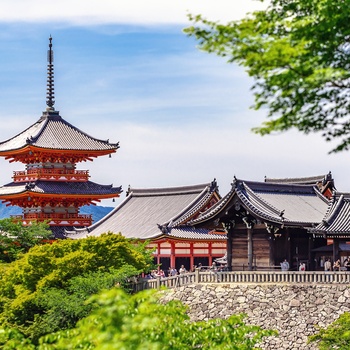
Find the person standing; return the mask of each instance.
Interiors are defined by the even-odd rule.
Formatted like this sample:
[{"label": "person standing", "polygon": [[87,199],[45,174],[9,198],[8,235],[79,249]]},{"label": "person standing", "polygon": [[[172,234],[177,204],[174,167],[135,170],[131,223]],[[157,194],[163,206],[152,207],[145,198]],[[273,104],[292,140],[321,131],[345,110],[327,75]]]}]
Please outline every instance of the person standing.
[{"label": "person standing", "polygon": [[177,275],[177,270],[173,267],[172,267],[170,272],[170,276],[173,277]]},{"label": "person standing", "polygon": [[324,271],[331,271],[331,263],[329,259],[326,259],[325,263],[324,264]]},{"label": "person standing", "polygon": [[186,273],[186,269],[183,264],[182,266],[181,264],[181,266],[179,270],[179,274],[181,275]]},{"label": "person standing", "polygon": [[333,265],[333,270],[336,271],[340,271],[341,264],[339,259],[335,261]]},{"label": "person standing", "polygon": [[280,264],[281,266],[281,270],[284,271],[288,271],[290,267],[290,266],[287,260],[285,258],[284,261]]}]

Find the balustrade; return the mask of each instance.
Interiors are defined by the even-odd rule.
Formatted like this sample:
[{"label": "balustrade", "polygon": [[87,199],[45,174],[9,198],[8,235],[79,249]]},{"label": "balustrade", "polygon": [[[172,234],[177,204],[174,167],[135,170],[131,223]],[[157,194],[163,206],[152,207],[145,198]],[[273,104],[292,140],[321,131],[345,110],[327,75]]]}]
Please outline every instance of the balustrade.
[{"label": "balustrade", "polygon": [[316,271],[234,271],[230,272],[226,271],[215,272],[207,271],[203,272],[196,270],[195,272],[164,278],[160,278],[144,280],[132,284],[131,286],[134,291],[139,291],[145,289],[158,289],[162,287],[170,288],[174,288],[189,284],[212,283],[233,283],[260,284],[264,283],[275,284],[298,284],[302,283],[309,284],[350,284],[350,272],[346,271],[336,271],[332,272]]},{"label": "balustrade", "polygon": [[66,220],[75,219],[91,219],[93,215],[89,214],[85,214],[67,213],[43,213],[39,212],[41,213],[25,213],[23,216],[24,219],[37,219],[41,220],[54,219],[62,219]]},{"label": "balustrade", "polygon": [[66,225],[66,223],[74,223],[78,222],[80,224],[78,225],[89,226],[92,224],[92,215],[90,214],[63,213],[44,213],[41,212],[37,213],[26,213],[22,215],[16,215],[10,217],[16,220],[21,220],[25,223],[35,220],[40,221],[49,221],[51,224],[52,222],[56,225]]},{"label": "balustrade", "polygon": [[26,171],[14,171],[14,175],[13,178],[15,182],[32,181],[40,179],[44,180],[65,181],[87,181],[89,177],[89,170],[62,169],[58,169],[54,168],[50,169],[44,168],[33,168]]}]

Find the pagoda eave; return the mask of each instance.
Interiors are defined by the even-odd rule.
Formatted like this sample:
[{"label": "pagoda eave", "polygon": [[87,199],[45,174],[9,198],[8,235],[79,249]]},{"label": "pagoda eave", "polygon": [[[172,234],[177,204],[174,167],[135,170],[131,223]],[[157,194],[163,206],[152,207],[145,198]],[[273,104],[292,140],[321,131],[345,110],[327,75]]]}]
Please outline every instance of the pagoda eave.
[{"label": "pagoda eave", "polygon": [[99,195],[69,195],[47,194],[28,192],[24,192],[24,193],[13,195],[0,196],[0,200],[7,206],[17,206],[30,208],[31,207],[42,207],[47,205],[51,206],[60,205],[79,207],[85,205],[95,205],[94,201],[95,202],[99,202],[104,199],[117,198],[120,196],[120,193],[109,194]]},{"label": "pagoda eave", "polygon": [[87,160],[91,161],[95,158],[102,156],[109,155],[116,152],[117,148],[106,149],[102,150],[88,150],[66,149],[57,149],[41,148],[36,146],[30,145],[26,145],[26,146],[18,149],[12,150],[0,151],[0,157],[4,157],[11,162],[21,162],[26,164],[30,164],[38,162],[67,162],[76,163]]},{"label": "pagoda eave", "polygon": [[86,199],[88,198],[94,201],[97,201],[103,199],[115,198],[119,197],[121,192],[105,194],[69,194],[47,193],[42,193],[27,191],[24,192],[13,194],[0,195],[0,200],[6,202],[16,199],[24,198],[29,196],[34,199],[47,198],[57,199],[55,198],[63,199]]}]

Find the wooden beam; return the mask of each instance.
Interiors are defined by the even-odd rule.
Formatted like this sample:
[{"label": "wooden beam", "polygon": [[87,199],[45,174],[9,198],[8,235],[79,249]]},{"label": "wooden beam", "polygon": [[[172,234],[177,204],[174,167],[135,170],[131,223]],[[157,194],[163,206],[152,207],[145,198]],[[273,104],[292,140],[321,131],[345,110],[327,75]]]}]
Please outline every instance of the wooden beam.
[{"label": "wooden beam", "polygon": [[253,270],[253,229],[248,227],[247,230],[247,238],[248,262],[248,270],[251,271]]}]

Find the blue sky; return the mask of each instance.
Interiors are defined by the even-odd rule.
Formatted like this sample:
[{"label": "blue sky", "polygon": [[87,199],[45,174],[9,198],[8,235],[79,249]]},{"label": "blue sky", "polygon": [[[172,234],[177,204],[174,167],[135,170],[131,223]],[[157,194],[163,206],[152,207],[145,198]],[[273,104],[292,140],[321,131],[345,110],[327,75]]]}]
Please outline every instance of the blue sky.
[{"label": "blue sky", "polygon": [[[252,82],[242,68],[227,63],[221,58],[198,51],[195,40],[183,34],[182,29],[190,24],[187,18],[188,13],[202,13],[208,18],[224,22],[238,18],[260,5],[254,1],[222,0],[215,1],[199,0],[188,1],[140,0],[125,1],[62,0],[56,3],[39,0],[13,0],[0,5],[0,115],[1,121],[0,140],[6,140],[35,122],[45,108],[48,36],[52,35],[55,60],[55,107],[65,119],[92,136],[114,142],[120,141],[121,148],[112,158],[104,157],[79,165],[79,169],[90,169],[91,180],[103,184],[122,185],[125,192],[128,186],[140,188],[188,185],[209,182],[216,177],[223,196],[228,190],[234,176],[250,180],[263,181],[264,177],[294,177],[320,175],[332,171],[338,190],[349,192],[347,154],[327,155],[332,146],[324,142],[319,135],[302,135],[293,131],[278,135],[261,137],[249,131],[264,120],[266,112],[249,109],[254,99],[250,90]],[[9,164],[1,158],[0,184],[10,183],[13,170],[22,170],[22,164]],[[109,199],[102,205],[113,205]]]}]

